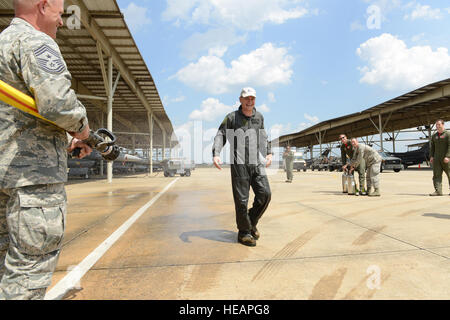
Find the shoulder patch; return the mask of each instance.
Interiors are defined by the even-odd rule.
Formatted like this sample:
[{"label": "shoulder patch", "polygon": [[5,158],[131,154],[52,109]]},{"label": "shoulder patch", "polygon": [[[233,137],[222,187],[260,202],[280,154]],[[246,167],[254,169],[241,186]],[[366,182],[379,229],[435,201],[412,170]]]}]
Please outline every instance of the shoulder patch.
[{"label": "shoulder patch", "polygon": [[61,56],[59,53],[46,44],[44,44],[37,48],[33,52],[37,60],[38,66],[43,70],[49,73],[54,74],[60,74],[66,70],[66,68]]}]

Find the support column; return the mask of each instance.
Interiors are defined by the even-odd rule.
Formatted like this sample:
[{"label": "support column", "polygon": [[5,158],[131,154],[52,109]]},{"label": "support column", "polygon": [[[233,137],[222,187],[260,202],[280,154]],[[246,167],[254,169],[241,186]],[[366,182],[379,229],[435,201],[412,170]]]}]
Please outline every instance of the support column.
[{"label": "support column", "polygon": [[380,143],[381,151],[384,151],[383,144],[383,131],[382,120],[381,111],[379,114],[379,129],[380,139]]},{"label": "support column", "polygon": [[320,150],[320,154],[319,156],[323,155],[322,154],[322,133],[320,130],[319,134],[319,138]]},{"label": "support column", "polygon": [[166,157],[166,131],[164,130],[162,130],[163,136],[163,144],[162,155],[162,159],[163,161]]},{"label": "support column", "polygon": [[[102,160],[104,159],[100,160],[100,172],[99,172],[101,177],[105,176],[104,175],[104,160]],[[104,115],[103,111],[100,112],[101,118],[100,124],[101,128],[104,128]]]},{"label": "support column", "polygon": [[150,168],[149,173],[152,174],[153,172],[153,113],[151,112],[147,112],[149,125],[150,141],[149,160]]},{"label": "support column", "polygon": [[395,131],[394,131],[392,136],[393,146],[393,152],[395,153],[396,152],[395,143],[395,139],[396,139],[395,135]]},{"label": "support column", "polygon": [[[107,85],[109,90],[108,89],[107,95],[108,93],[107,112],[108,112],[107,117],[107,129],[113,132],[113,109],[112,111],[113,103],[113,71],[112,58],[108,56],[108,81]],[[113,161],[108,161],[107,166],[107,175],[108,183],[112,183],[113,173]]]},{"label": "support column", "polygon": [[428,133],[429,145],[431,151],[432,134],[432,126],[434,125],[430,124],[428,129]]}]

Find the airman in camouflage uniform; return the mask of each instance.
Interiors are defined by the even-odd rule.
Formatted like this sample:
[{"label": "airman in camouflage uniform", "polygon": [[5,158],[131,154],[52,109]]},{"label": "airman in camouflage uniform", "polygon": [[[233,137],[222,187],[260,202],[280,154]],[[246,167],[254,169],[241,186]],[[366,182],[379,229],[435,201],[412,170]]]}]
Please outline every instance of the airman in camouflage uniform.
[{"label": "airman in camouflage uniform", "polygon": [[[345,171],[348,167],[349,164],[347,162],[353,158],[354,154],[354,149],[350,142],[345,134],[340,134],[339,138],[341,142],[341,148],[340,146],[341,153],[342,169]],[[365,195],[365,174],[366,168],[364,159],[362,159],[359,165],[354,170],[358,172],[359,180],[359,195]]]},{"label": "airman in camouflage uniform", "polygon": [[442,196],[442,173],[445,172],[449,180],[450,185],[450,172],[449,168],[450,154],[450,136],[449,132],[445,130],[444,121],[439,119],[436,123],[437,132],[431,136],[430,158],[433,168],[433,181],[435,192],[429,195],[431,196]]},{"label": "airman in camouflage uniform", "polygon": [[292,183],[293,177],[293,169],[294,153],[291,149],[290,146],[287,146],[286,150],[283,154],[283,158],[285,161],[285,166],[287,175],[287,179],[286,182],[291,183]]},{"label": "airman in camouflage uniform", "polygon": [[[364,159],[367,169],[367,174],[366,178],[367,182],[367,191],[369,196],[380,196],[379,177],[382,159],[378,152],[372,148],[366,145],[359,145],[357,138],[352,138],[351,143],[355,150],[354,155],[350,163],[351,167],[351,171],[359,165]],[[374,187],[374,192],[370,191],[372,186]]]},{"label": "airman in camouflage uniform", "polygon": [[[0,101],[0,299],[43,299],[47,287],[51,284],[52,274],[56,266],[65,227],[66,199],[64,184],[67,180],[67,152],[81,146],[83,155],[91,151],[81,140],[89,136],[89,127],[85,108],[77,99],[75,92],[71,88],[71,76],[54,39],[58,26],[62,26],[63,0],[14,0],[16,16],[0,35],[0,79],[34,98],[40,114],[57,124],[59,128],[36,118]],[[68,137],[65,131],[69,132],[74,137],[68,147]]]}]

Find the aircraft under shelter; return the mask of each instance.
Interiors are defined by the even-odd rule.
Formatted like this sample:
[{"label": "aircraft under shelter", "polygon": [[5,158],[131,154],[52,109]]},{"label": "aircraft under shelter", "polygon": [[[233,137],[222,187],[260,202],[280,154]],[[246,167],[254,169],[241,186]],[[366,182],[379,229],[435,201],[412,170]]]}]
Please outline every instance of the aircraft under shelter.
[{"label": "aircraft under shelter", "polygon": [[[117,136],[117,145],[131,151],[138,149],[143,151],[145,157],[149,159],[149,167],[151,172],[153,167],[153,154],[155,150],[161,151],[164,159],[167,150],[174,147],[178,144],[171,121],[166,113],[153,78],[135,42],[120,10],[116,0],[93,1],[87,0],[65,0],[64,26],[59,28],[56,40],[72,77],[72,87],[87,110],[91,129],[106,128]],[[14,16],[13,1],[0,1],[0,33],[7,27]],[[112,181],[113,163],[109,161],[107,167],[108,182]]]},{"label": "aircraft under shelter", "polygon": [[299,132],[281,136],[271,142],[283,147],[288,145],[300,148],[305,147],[312,151],[315,145],[319,145],[322,154],[322,145],[337,141],[339,134],[344,133],[349,137],[364,137],[379,135],[380,139],[374,143],[384,150],[383,133],[390,137],[384,140],[392,141],[395,150],[395,141],[400,131],[411,128],[417,128],[417,132],[423,132],[429,138],[436,119],[450,120],[450,78],[430,84],[360,112],[355,113],[324,121]]}]

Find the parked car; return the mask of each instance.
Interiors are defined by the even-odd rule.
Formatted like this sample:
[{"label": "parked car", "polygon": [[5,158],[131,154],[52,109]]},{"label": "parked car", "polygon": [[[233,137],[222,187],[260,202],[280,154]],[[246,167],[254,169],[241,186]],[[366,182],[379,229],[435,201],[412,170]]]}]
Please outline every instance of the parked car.
[{"label": "parked car", "polygon": [[306,167],[306,162],[303,158],[303,153],[301,152],[295,152],[294,155],[293,165],[293,169],[298,171],[303,170],[304,172],[307,170]]},{"label": "parked car", "polygon": [[385,170],[392,170],[395,172],[399,172],[404,169],[404,167],[402,163],[400,158],[392,156],[391,154],[387,152],[383,152],[379,151],[379,155],[380,154],[382,158],[382,162],[380,170],[381,173]]},{"label": "parked car", "polygon": [[188,177],[191,176],[191,171],[195,169],[195,164],[193,164],[190,160],[182,159],[166,159],[160,162],[163,167],[165,177],[172,177],[176,175],[174,174],[180,174],[180,176],[184,176]]}]

